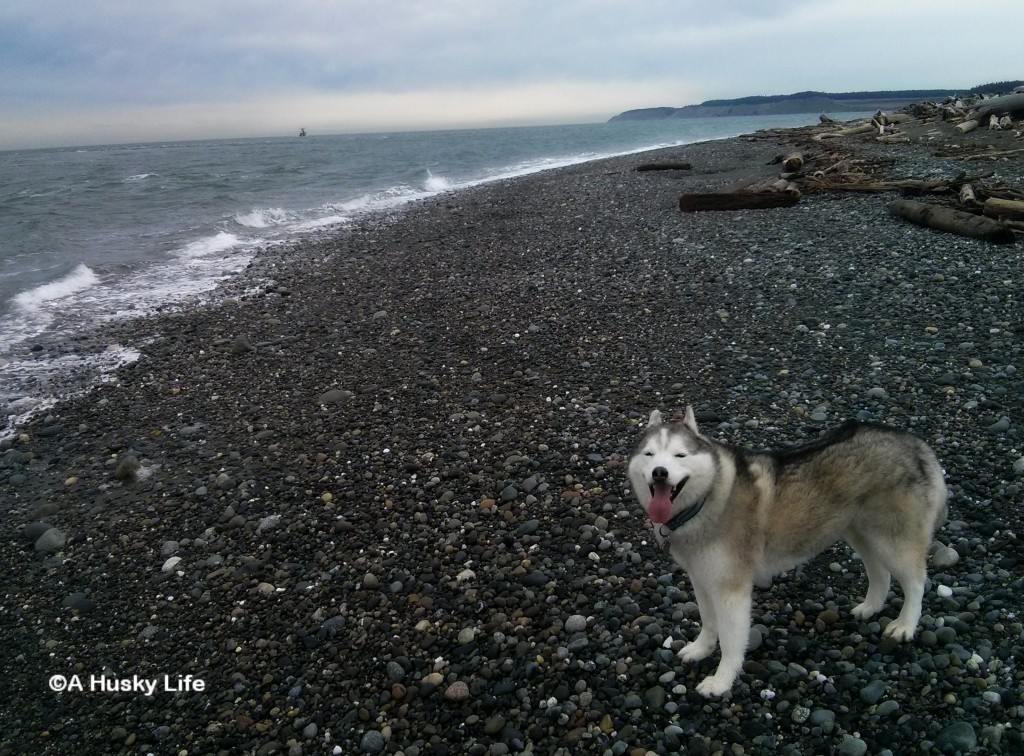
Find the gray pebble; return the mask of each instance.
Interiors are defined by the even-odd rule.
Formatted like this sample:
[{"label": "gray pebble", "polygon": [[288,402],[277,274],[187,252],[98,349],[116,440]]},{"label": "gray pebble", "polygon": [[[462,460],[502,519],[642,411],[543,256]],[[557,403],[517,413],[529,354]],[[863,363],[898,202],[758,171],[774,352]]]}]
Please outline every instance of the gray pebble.
[{"label": "gray pebble", "polygon": [[972,725],[964,721],[957,721],[944,728],[936,737],[934,743],[936,748],[942,752],[952,751],[957,752],[969,752],[977,746],[977,735]]},{"label": "gray pebble", "polygon": [[838,752],[841,756],[864,756],[868,747],[865,741],[852,735],[846,734],[840,744]]},{"label": "gray pebble", "polygon": [[568,618],[565,623],[565,631],[572,633],[577,633],[585,631],[587,626],[587,620],[583,615],[575,614]]},{"label": "gray pebble", "polygon": [[385,742],[381,733],[375,730],[371,730],[364,733],[360,741],[360,751],[365,754],[374,754],[379,753],[384,750]]},{"label": "gray pebble", "polygon": [[836,713],[828,709],[815,709],[811,714],[808,720],[812,726],[823,727],[835,722],[836,718]]},{"label": "gray pebble", "polygon": [[987,427],[987,430],[992,433],[1003,433],[1010,429],[1011,425],[1011,420],[1007,417],[1002,417],[1001,419]]},{"label": "gray pebble", "polygon": [[[537,519],[532,519],[525,522],[518,527],[516,531],[516,535],[519,536],[531,535],[537,532],[540,526],[540,521]],[[515,498],[513,494],[513,498]]]},{"label": "gray pebble", "polygon": [[63,532],[56,528],[51,527],[42,534],[35,542],[34,548],[37,552],[50,553],[59,552],[64,548],[67,539]]},{"label": "gray pebble", "polygon": [[932,566],[937,569],[944,569],[952,566],[956,564],[960,561],[960,555],[956,550],[947,546],[944,546],[936,550],[932,557]]},{"label": "gray pebble", "polygon": [[356,395],[351,391],[340,389],[332,389],[322,393],[318,399],[317,403],[323,405],[335,404],[352,398]]},{"label": "gray pebble", "polygon": [[35,542],[45,533],[54,527],[52,524],[41,521],[37,521],[25,525],[22,532],[27,540]]}]

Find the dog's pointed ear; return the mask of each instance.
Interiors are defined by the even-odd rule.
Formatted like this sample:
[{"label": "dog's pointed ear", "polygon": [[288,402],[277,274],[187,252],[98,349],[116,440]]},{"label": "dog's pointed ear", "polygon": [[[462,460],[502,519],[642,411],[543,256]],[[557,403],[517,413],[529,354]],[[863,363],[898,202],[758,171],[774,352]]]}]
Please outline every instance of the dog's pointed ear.
[{"label": "dog's pointed ear", "polygon": [[649,418],[648,427],[653,427],[662,424],[662,416],[660,410],[654,409]]},{"label": "dog's pointed ear", "polygon": [[695,418],[695,414],[692,406],[687,406],[685,412],[683,423],[683,425],[699,435],[700,432]]}]

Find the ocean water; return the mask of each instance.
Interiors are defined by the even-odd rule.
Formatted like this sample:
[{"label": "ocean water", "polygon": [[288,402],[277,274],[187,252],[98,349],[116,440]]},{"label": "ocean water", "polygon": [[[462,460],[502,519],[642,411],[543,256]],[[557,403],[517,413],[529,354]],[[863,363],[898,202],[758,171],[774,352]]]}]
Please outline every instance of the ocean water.
[{"label": "ocean water", "polygon": [[816,123],[816,114],[399,133],[160,143],[0,152],[0,437],[10,434],[18,421],[66,395],[87,389],[139,355],[130,345],[111,344],[99,354],[76,354],[74,336],[99,329],[112,320],[144,316],[158,308],[197,306],[217,296],[217,284],[244,269],[260,247],[297,241],[306,235],[328,234],[365,213],[387,211],[414,200],[491,181],[610,156],[749,133],[761,129]]}]

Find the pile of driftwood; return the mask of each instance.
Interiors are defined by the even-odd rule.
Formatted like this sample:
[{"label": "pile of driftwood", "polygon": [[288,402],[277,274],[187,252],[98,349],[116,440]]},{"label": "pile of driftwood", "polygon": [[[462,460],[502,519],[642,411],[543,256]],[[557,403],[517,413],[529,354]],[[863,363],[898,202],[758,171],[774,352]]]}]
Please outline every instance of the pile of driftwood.
[{"label": "pile of driftwood", "polygon": [[[760,133],[759,138],[784,140],[796,147],[793,152],[777,156],[773,162],[781,167],[778,173],[770,178],[754,180],[725,192],[681,195],[678,205],[683,212],[789,207],[806,194],[825,192],[896,192],[902,196],[888,205],[892,213],[911,222],[996,243],[1014,243],[1016,234],[1024,234],[1024,191],[989,181],[992,171],[969,175],[965,172],[949,179],[887,179],[876,176],[884,162],[855,156],[842,138],[872,133],[877,141],[893,143],[912,141],[901,130],[901,124],[920,119],[958,120],[958,133],[968,133],[971,128],[961,129],[964,124],[990,118],[994,128],[1013,127],[1013,118],[1024,115],[1024,92],[1003,97],[911,106],[907,112],[887,115],[880,112],[866,122],[853,125],[837,125],[824,115],[821,126]],[[994,150],[988,145],[984,154],[995,157],[1024,154],[1024,150]],[[927,204],[909,197],[931,195],[942,204]],[[658,165],[646,165],[643,170],[658,170]],[[1008,138],[1019,138],[1017,131]]]},{"label": "pile of driftwood", "polygon": [[952,98],[942,103],[920,103],[910,106],[905,109],[908,114],[921,121],[938,120],[955,123],[956,133],[965,134],[983,126],[994,131],[1015,130],[1014,118],[1019,120],[1024,114],[1024,93],[1016,92],[1012,94],[985,99],[978,97],[970,99]]},{"label": "pile of driftwood", "polygon": [[[965,172],[950,178],[909,179],[893,180],[876,178],[873,172],[877,164],[839,152],[824,152],[812,155],[795,152],[774,159],[784,169],[775,177],[750,183],[736,191],[721,193],[686,194],[680,197],[679,206],[682,211],[760,209],[792,206],[803,195],[823,192],[898,193],[904,198],[889,203],[891,212],[912,222],[997,243],[1015,243],[1015,232],[1024,234],[1024,192],[1005,186],[986,182],[992,175],[991,171],[970,175]],[[908,198],[929,195],[946,201],[944,205],[928,204]]]}]

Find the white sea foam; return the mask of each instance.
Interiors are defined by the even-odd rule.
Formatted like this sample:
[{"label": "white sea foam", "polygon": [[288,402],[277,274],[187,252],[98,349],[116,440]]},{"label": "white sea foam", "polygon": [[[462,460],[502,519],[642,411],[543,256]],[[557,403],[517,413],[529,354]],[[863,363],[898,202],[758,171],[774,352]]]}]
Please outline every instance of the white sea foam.
[{"label": "white sea foam", "polygon": [[99,283],[99,278],[87,265],[79,264],[73,271],[60,279],[20,293],[14,297],[14,303],[25,310],[36,310],[47,303],[64,298],[85,290]]},{"label": "white sea foam", "polygon": [[125,182],[135,182],[142,181],[149,178],[154,178],[158,177],[158,174],[150,173],[139,174],[130,176],[124,179]]},{"label": "white sea foam", "polygon": [[352,216],[348,214],[332,214],[295,223],[289,228],[294,232],[300,233],[305,232],[314,231],[343,224],[351,221]]},{"label": "white sea foam", "polygon": [[455,185],[450,180],[443,176],[435,176],[428,170],[428,176],[424,183],[424,188],[427,192],[438,193],[452,189]]},{"label": "white sea foam", "polygon": [[181,255],[186,258],[198,258],[226,251],[240,244],[239,238],[233,234],[226,232],[220,232],[213,236],[200,239],[190,243],[183,248]]},{"label": "white sea foam", "polygon": [[0,365],[0,379],[8,386],[31,387],[32,392],[6,404],[3,408],[8,416],[6,427],[0,426],[0,440],[16,435],[20,426],[54,405],[58,398],[65,398],[85,394],[96,384],[114,381],[118,369],[137,360],[142,354],[137,350],[114,343],[109,345],[102,351],[85,355],[73,353],[50,358],[19,362],[10,362]]},{"label": "white sea foam", "polygon": [[285,223],[288,219],[288,213],[280,208],[257,208],[247,213],[235,215],[233,219],[239,225],[250,228],[267,228]]}]

